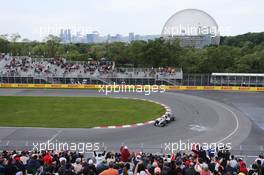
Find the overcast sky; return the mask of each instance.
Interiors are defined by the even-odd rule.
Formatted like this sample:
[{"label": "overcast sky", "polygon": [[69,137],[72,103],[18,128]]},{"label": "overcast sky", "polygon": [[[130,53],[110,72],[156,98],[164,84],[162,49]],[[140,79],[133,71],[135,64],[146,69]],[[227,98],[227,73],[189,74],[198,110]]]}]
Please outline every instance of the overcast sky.
[{"label": "overcast sky", "polygon": [[40,40],[49,32],[59,32],[59,28],[72,28],[73,31],[81,31],[85,32],[94,31],[99,31],[101,35],[105,35],[109,33],[113,35],[117,33],[126,35],[130,32],[134,32],[138,34],[160,34],[163,26],[167,19],[176,12],[188,8],[195,8],[206,11],[216,20],[220,28],[221,35],[233,35],[242,34],[248,32],[257,32],[264,31],[264,0],[2,0],[0,3],[0,34],[11,33],[20,33],[23,38],[35,39]]}]

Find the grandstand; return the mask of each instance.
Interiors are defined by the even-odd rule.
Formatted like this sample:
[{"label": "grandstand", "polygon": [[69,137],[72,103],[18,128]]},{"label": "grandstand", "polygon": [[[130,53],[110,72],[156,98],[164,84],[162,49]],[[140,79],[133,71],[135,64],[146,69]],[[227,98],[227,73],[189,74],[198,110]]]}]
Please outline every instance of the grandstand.
[{"label": "grandstand", "polygon": [[0,83],[23,83],[46,84],[114,84],[112,83],[120,84],[143,85],[143,84],[154,85],[174,85],[197,86],[243,86],[264,87],[264,74],[256,74],[226,73],[196,74],[184,74],[181,68],[173,68],[169,67],[165,68],[124,68],[116,67],[114,62],[103,59],[99,61],[89,60],[91,61],[67,61],[66,59],[60,58],[33,59],[33,58],[24,56],[16,57],[5,55],[0,58]]},{"label": "grandstand", "polygon": [[115,83],[119,84],[123,83],[128,84],[173,84],[173,82],[182,79],[183,74],[182,69],[178,68],[116,68],[114,62],[109,61],[102,59],[99,61],[95,61],[91,60],[86,62],[72,61],[67,61],[62,58],[53,58],[37,60],[30,57],[20,57],[4,56],[0,61],[0,81],[3,83],[34,83],[38,84],[47,83],[72,84],[107,84],[115,82]]}]

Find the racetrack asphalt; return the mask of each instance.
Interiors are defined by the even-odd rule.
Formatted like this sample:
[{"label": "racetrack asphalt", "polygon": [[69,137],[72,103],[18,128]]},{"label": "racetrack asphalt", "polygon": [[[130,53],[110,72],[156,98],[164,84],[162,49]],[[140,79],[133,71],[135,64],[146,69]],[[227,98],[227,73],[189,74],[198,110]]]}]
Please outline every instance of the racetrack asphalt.
[{"label": "racetrack asphalt", "polygon": [[[5,127],[0,127],[0,149],[31,149],[34,143],[46,142],[49,140],[58,143],[64,142],[71,143],[98,143],[109,150],[117,150],[122,143],[128,146],[131,150],[141,150],[143,147],[145,152],[161,152],[171,143],[175,143],[179,144],[180,140],[185,143],[191,143],[195,142],[204,143],[231,143],[232,148],[237,148],[240,144],[264,145],[262,134],[264,133],[261,122],[264,123],[264,93],[230,92],[202,91],[179,91],[175,92],[155,93],[148,96],[143,94],[127,93],[112,94],[108,96],[139,98],[148,99],[162,103],[170,107],[176,116],[176,122],[170,123],[167,127],[161,128],[151,125],[139,126],[135,128],[96,129],[47,128],[27,128]],[[0,89],[0,96],[105,96],[95,90],[52,89]],[[166,152],[170,151],[168,146]]]}]

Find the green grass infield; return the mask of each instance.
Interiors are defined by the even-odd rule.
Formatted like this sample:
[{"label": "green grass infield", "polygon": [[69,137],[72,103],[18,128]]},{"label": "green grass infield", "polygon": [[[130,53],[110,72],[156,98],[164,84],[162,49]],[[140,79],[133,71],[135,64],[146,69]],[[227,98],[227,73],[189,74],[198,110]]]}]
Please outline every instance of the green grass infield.
[{"label": "green grass infield", "polygon": [[9,127],[36,127],[59,128],[89,128],[99,126],[124,125],[148,121],[159,117],[166,112],[162,106],[151,102],[131,99],[122,99],[103,97],[48,97],[26,96],[0,96],[0,126]]}]

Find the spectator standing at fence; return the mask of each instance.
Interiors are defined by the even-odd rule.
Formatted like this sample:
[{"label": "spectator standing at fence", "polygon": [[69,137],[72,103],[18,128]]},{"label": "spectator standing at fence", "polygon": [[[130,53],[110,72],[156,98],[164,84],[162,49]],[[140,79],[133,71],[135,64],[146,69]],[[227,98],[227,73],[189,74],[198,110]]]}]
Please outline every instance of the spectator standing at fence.
[{"label": "spectator standing at fence", "polygon": [[261,163],[261,166],[264,166],[264,156],[263,155],[259,155],[257,159],[255,161],[256,163],[259,159]]},{"label": "spectator standing at fence", "polygon": [[242,173],[247,174],[248,172],[246,165],[246,163],[241,159],[240,158],[238,164],[239,162],[239,173]]},{"label": "spectator standing at fence", "polygon": [[103,153],[96,153],[96,151],[94,151],[94,155],[95,161],[96,166],[100,164],[104,159],[105,161],[105,157],[106,151],[103,151]]},{"label": "spectator standing at fence", "polygon": [[22,161],[24,165],[27,165],[27,163],[29,159],[28,153],[24,151],[22,151],[21,154],[20,160]]},{"label": "spectator standing at fence", "polygon": [[127,146],[123,146],[123,144],[120,149],[121,159],[121,161],[126,162],[128,162],[130,157],[130,153]]},{"label": "spectator standing at fence", "polygon": [[234,156],[235,155],[231,155],[230,166],[233,168],[237,169],[238,165],[238,163]]},{"label": "spectator standing at fence", "polygon": [[226,166],[224,170],[225,175],[226,173],[230,173],[233,174],[237,172],[237,168],[232,167],[230,163],[230,161],[228,161]]},{"label": "spectator standing at fence", "polygon": [[47,152],[43,158],[44,165],[48,166],[52,165],[52,155],[51,157],[50,153]]}]

